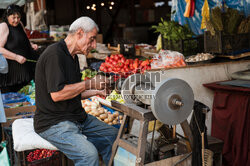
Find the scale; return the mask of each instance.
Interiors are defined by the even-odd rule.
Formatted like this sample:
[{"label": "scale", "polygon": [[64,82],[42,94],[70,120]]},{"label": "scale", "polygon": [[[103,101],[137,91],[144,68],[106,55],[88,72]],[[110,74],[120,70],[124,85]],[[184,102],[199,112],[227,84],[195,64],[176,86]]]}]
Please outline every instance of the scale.
[{"label": "scale", "polygon": [[[190,140],[187,146],[193,147],[192,142],[192,135],[187,119],[191,112],[193,107],[194,101],[194,95],[191,87],[184,81],[180,79],[174,78],[163,80],[160,84],[155,87],[149,76],[139,74],[135,74],[130,76],[121,82],[119,84],[122,96],[125,101],[125,104],[121,104],[115,101],[112,101],[112,106],[117,108],[121,110],[124,114],[124,119],[122,123],[116,140],[113,146],[112,153],[109,165],[112,165],[113,160],[118,147],[119,146],[125,149],[136,156],[136,165],[144,165],[145,157],[145,149],[146,141],[148,130],[148,122],[156,119],[167,125],[173,125],[180,124],[186,137]],[[140,121],[140,128],[138,141],[137,145],[132,144],[124,139],[125,125],[129,117]],[[148,105],[152,109],[146,109],[141,105]]]}]

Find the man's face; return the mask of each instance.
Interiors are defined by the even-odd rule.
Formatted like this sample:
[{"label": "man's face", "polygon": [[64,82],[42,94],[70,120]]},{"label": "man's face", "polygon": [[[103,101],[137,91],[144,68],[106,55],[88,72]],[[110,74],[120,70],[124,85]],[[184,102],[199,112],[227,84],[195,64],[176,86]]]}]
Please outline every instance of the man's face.
[{"label": "man's face", "polygon": [[15,14],[10,15],[7,17],[8,21],[11,26],[16,27],[20,22],[21,18],[19,14],[15,13]]},{"label": "man's face", "polygon": [[82,32],[80,35],[79,40],[78,39],[77,44],[78,48],[82,54],[87,55],[88,55],[88,54],[91,50],[96,48],[96,42],[97,30],[95,27],[93,30],[87,33]]}]

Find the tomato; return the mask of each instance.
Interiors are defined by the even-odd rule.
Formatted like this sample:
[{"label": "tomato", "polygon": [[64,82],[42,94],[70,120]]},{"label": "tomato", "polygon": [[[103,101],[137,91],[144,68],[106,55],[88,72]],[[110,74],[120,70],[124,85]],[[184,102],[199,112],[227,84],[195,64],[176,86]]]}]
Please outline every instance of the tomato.
[{"label": "tomato", "polygon": [[123,55],[122,54],[118,54],[119,59],[120,58],[123,58]]},{"label": "tomato", "polygon": [[124,57],[119,60],[123,63],[125,63],[126,59]]},{"label": "tomato", "polygon": [[110,58],[113,59],[114,59],[115,55],[111,55]]},{"label": "tomato", "polygon": [[100,70],[103,71],[104,70],[104,66],[100,66]]},{"label": "tomato", "polygon": [[108,72],[112,72],[112,68],[108,68]]},{"label": "tomato", "polygon": [[107,68],[103,68],[105,69],[103,70],[105,73],[108,72]]},{"label": "tomato", "polygon": [[104,60],[107,62],[111,59],[108,57]]},{"label": "tomato", "polygon": [[113,58],[117,61],[119,60],[119,59],[118,55],[117,55]]},{"label": "tomato", "polygon": [[129,64],[129,60],[128,58],[125,62],[125,64]]}]

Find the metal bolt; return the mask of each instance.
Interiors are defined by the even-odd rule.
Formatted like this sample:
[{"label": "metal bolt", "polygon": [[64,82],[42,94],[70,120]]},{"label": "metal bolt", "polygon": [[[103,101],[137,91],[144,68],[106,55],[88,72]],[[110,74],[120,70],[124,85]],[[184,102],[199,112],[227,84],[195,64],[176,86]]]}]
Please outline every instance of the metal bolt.
[{"label": "metal bolt", "polygon": [[136,158],[136,163],[140,163],[141,162],[141,158],[139,157],[140,158]]}]

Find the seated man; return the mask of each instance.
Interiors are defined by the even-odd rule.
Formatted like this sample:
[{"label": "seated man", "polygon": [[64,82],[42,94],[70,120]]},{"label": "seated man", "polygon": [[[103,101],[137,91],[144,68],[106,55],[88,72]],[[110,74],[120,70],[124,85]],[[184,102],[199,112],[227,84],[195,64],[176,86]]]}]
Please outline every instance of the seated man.
[{"label": "seated man", "polygon": [[115,128],[100,121],[93,116],[86,114],[81,105],[81,98],[86,98],[95,95],[105,95],[107,84],[109,83],[106,77],[98,75],[91,80],[81,81],[81,76],[77,54],[82,54],[87,55],[91,49],[96,48],[96,36],[98,31],[98,27],[94,21],[87,17],[80,17],[71,24],[68,36],[63,40],[50,46],[43,52],[38,61],[36,67],[35,79],[36,81],[36,101],[37,109],[34,118],[34,127],[36,132],[42,137],[58,148],[62,152],[70,159],[73,160],[76,166],[94,166],[99,164],[98,152],[101,155],[106,165],[108,165],[112,149],[112,145],[117,136],[118,130]]}]

